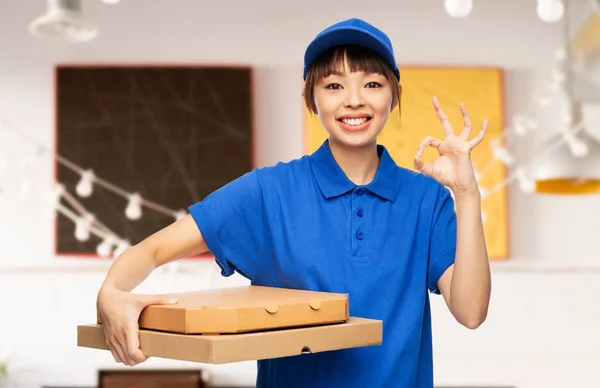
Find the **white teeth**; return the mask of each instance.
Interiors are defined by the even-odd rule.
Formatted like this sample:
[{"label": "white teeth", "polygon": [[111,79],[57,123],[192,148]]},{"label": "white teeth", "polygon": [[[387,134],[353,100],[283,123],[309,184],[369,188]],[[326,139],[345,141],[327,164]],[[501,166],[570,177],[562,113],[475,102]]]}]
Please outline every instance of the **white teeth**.
[{"label": "white teeth", "polygon": [[351,125],[356,126],[361,124],[367,121],[369,119],[365,117],[361,118],[353,119],[342,119],[342,122],[348,125]]}]

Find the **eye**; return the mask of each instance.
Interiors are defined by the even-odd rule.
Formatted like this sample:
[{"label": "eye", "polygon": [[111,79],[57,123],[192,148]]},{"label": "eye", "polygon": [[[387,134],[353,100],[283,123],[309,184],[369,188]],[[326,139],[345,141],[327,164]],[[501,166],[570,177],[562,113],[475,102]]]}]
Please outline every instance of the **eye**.
[{"label": "eye", "polygon": [[326,85],[325,89],[336,90],[337,90],[341,88],[341,85],[337,83],[333,83]]},{"label": "eye", "polygon": [[368,88],[380,88],[382,85],[380,83],[376,82],[369,82],[367,85]]}]

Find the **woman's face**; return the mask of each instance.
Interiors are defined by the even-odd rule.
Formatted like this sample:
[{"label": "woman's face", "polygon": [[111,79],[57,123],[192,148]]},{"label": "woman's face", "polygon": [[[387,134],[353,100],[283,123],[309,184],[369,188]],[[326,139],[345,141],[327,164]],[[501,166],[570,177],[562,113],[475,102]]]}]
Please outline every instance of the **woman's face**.
[{"label": "woman's face", "polygon": [[324,127],[329,134],[330,141],[346,146],[359,147],[373,143],[384,127],[392,107],[392,95],[391,86],[384,75],[375,73],[370,74],[361,71],[352,73],[347,71],[348,66],[344,66],[334,73],[320,80],[314,87],[314,99],[318,114]]}]

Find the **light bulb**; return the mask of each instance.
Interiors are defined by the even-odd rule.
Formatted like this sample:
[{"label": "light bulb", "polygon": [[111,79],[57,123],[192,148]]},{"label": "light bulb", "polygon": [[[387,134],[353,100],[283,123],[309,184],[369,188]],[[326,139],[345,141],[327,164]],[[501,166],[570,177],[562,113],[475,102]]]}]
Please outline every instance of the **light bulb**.
[{"label": "light bulb", "polygon": [[537,13],[540,19],[545,22],[551,23],[556,22],[562,18],[565,10],[564,4],[562,0],[538,0],[537,5]]},{"label": "light bulb", "polygon": [[107,4],[115,4],[120,2],[122,0],[103,0],[101,1]]},{"label": "light bulb", "polygon": [[123,253],[131,246],[129,242],[127,241],[121,240],[113,252],[113,256],[116,258],[120,256]]},{"label": "light bulb", "polygon": [[96,250],[97,254],[101,257],[107,257],[110,255],[112,248],[114,244],[114,240],[111,236],[108,236],[97,246]]},{"label": "light bulb", "polygon": [[65,189],[64,185],[60,183],[56,183],[53,188],[50,199],[52,208],[56,208],[60,202],[60,200],[65,190]]},{"label": "light bulb", "polygon": [[565,49],[563,48],[558,48],[555,53],[555,57],[558,61],[562,62],[563,61],[567,58],[567,53]]},{"label": "light bulb", "polygon": [[75,188],[75,192],[81,197],[87,198],[92,195],[93,189],[92,183],[94,179],[94,172],[91,170],[87,170],[81,173],[81,178],[77,184]]},{"label": "light bulb", "polygon": [[176,221],[178,221],[185,217],[187,214],[188,213],[184,210],[179,210],[174,214]]},{"label": "light bulb", "polygon": [[477,187],[479,188],[480,194],[482,198],[486,198],[488,195],[488,190],[481,186]]},{"label": "light bulb", "polygon": [[75,233],[75,237],[78,241],[83,242],[88,240],[90,236],[89,230],[83,226],[82,222],[77,222],[76,225]]},{"label": "light bulb", "polygon": [[75,238],[79,241],[83,242],[88,240],[90,236],[90,228],[95,218],[92,214],[88,213],[77,219],[76,223],[75,234]]},{"label": "light bulb", "polygon": [[570,136],[566,138],[567,142],[572,153],[575,157],[581,158],[587,156],[589,149],[587,145],[582,141],[574,136]]},{"label": "light bulb", "polygon": [[523,168],[519,167],[516,171],[516,176],[521,190],[527,193],[531,193],[534,192],[536,187],[535,182],[527,177]]},{"label": "light bulb", "polygon": [[130,220],[137,220],[141,218],[142,213],[141,204],[141,200],[142,200],[140,195],[136,193],[129,195],[129,201],[127,206],[125,212],[126,217]]},{"label": "light bulb", "polygon": [[540,96],[538,101],[541,106],[546,107],[550,105],[551,103],[550,99],[549,98],[544,96]]},{"label": "light bulb", "polygon": [[513,118],[513,129],[515,133],[519,136],[521,136],[525,135],[528,131],[528,127],[527,127],[525,119],[520,115],[515,115]]},{"label": "light bulb", "polygon": [[445,0],[444,5],[446,12],[451,16],[455,18],[460,18],[468,16],[471,12],[473,7],[473,0]]},{"label": "light bulb", "polygon": [[536,120],[532,119],[527,119],[526,118],[525,123],[529,129],[534,130],[538,128],[538,123]]},{"label": "light bulb", "polygon": [[552,76],[551,76],[554,82],[561,83],[561,84],[565,81],[566,77],[565,73],[559,70],[556,70],[552,72]]},{"label": "light bulb", "polygon": [[499,146],[498,142],[495,140],[490,143],[490,145],[493,150],[494,159],[498,160],[504,164],[508,166],[512,165],[514,162],[514,158],[510,152],[500,145]]},{"label": "light bulb", "polygon": [[81,174],[81,178],[76,187],[76,192],[79,196],[84,197],[88,197],[92,194],[93,190],[93,180],[95,176],[92,170],[86,170]]}]

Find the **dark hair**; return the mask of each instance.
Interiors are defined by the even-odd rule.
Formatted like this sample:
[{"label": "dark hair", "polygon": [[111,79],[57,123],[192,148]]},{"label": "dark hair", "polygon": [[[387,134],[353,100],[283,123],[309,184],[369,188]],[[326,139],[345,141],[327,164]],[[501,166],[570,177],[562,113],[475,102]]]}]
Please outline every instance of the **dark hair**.
[{"label": "dark hair", "polygon": [[360,46],[352,45],[342,45],[333,47],[319,56],[310,66],[308,70],[305,82],[303,94],[306,105],[310,112],[317,114],[317,109],[314,100],[314,87],[321,79],[327,77],[339,69],[346,60],[351,72],[362,71],[369,73],[377,73],[382,75],[387,79],[391,86],[393,99],[392,106],[400,105],[402,87],[399,83],[394,72],[387,62],[380,56],[371,50]]}]

